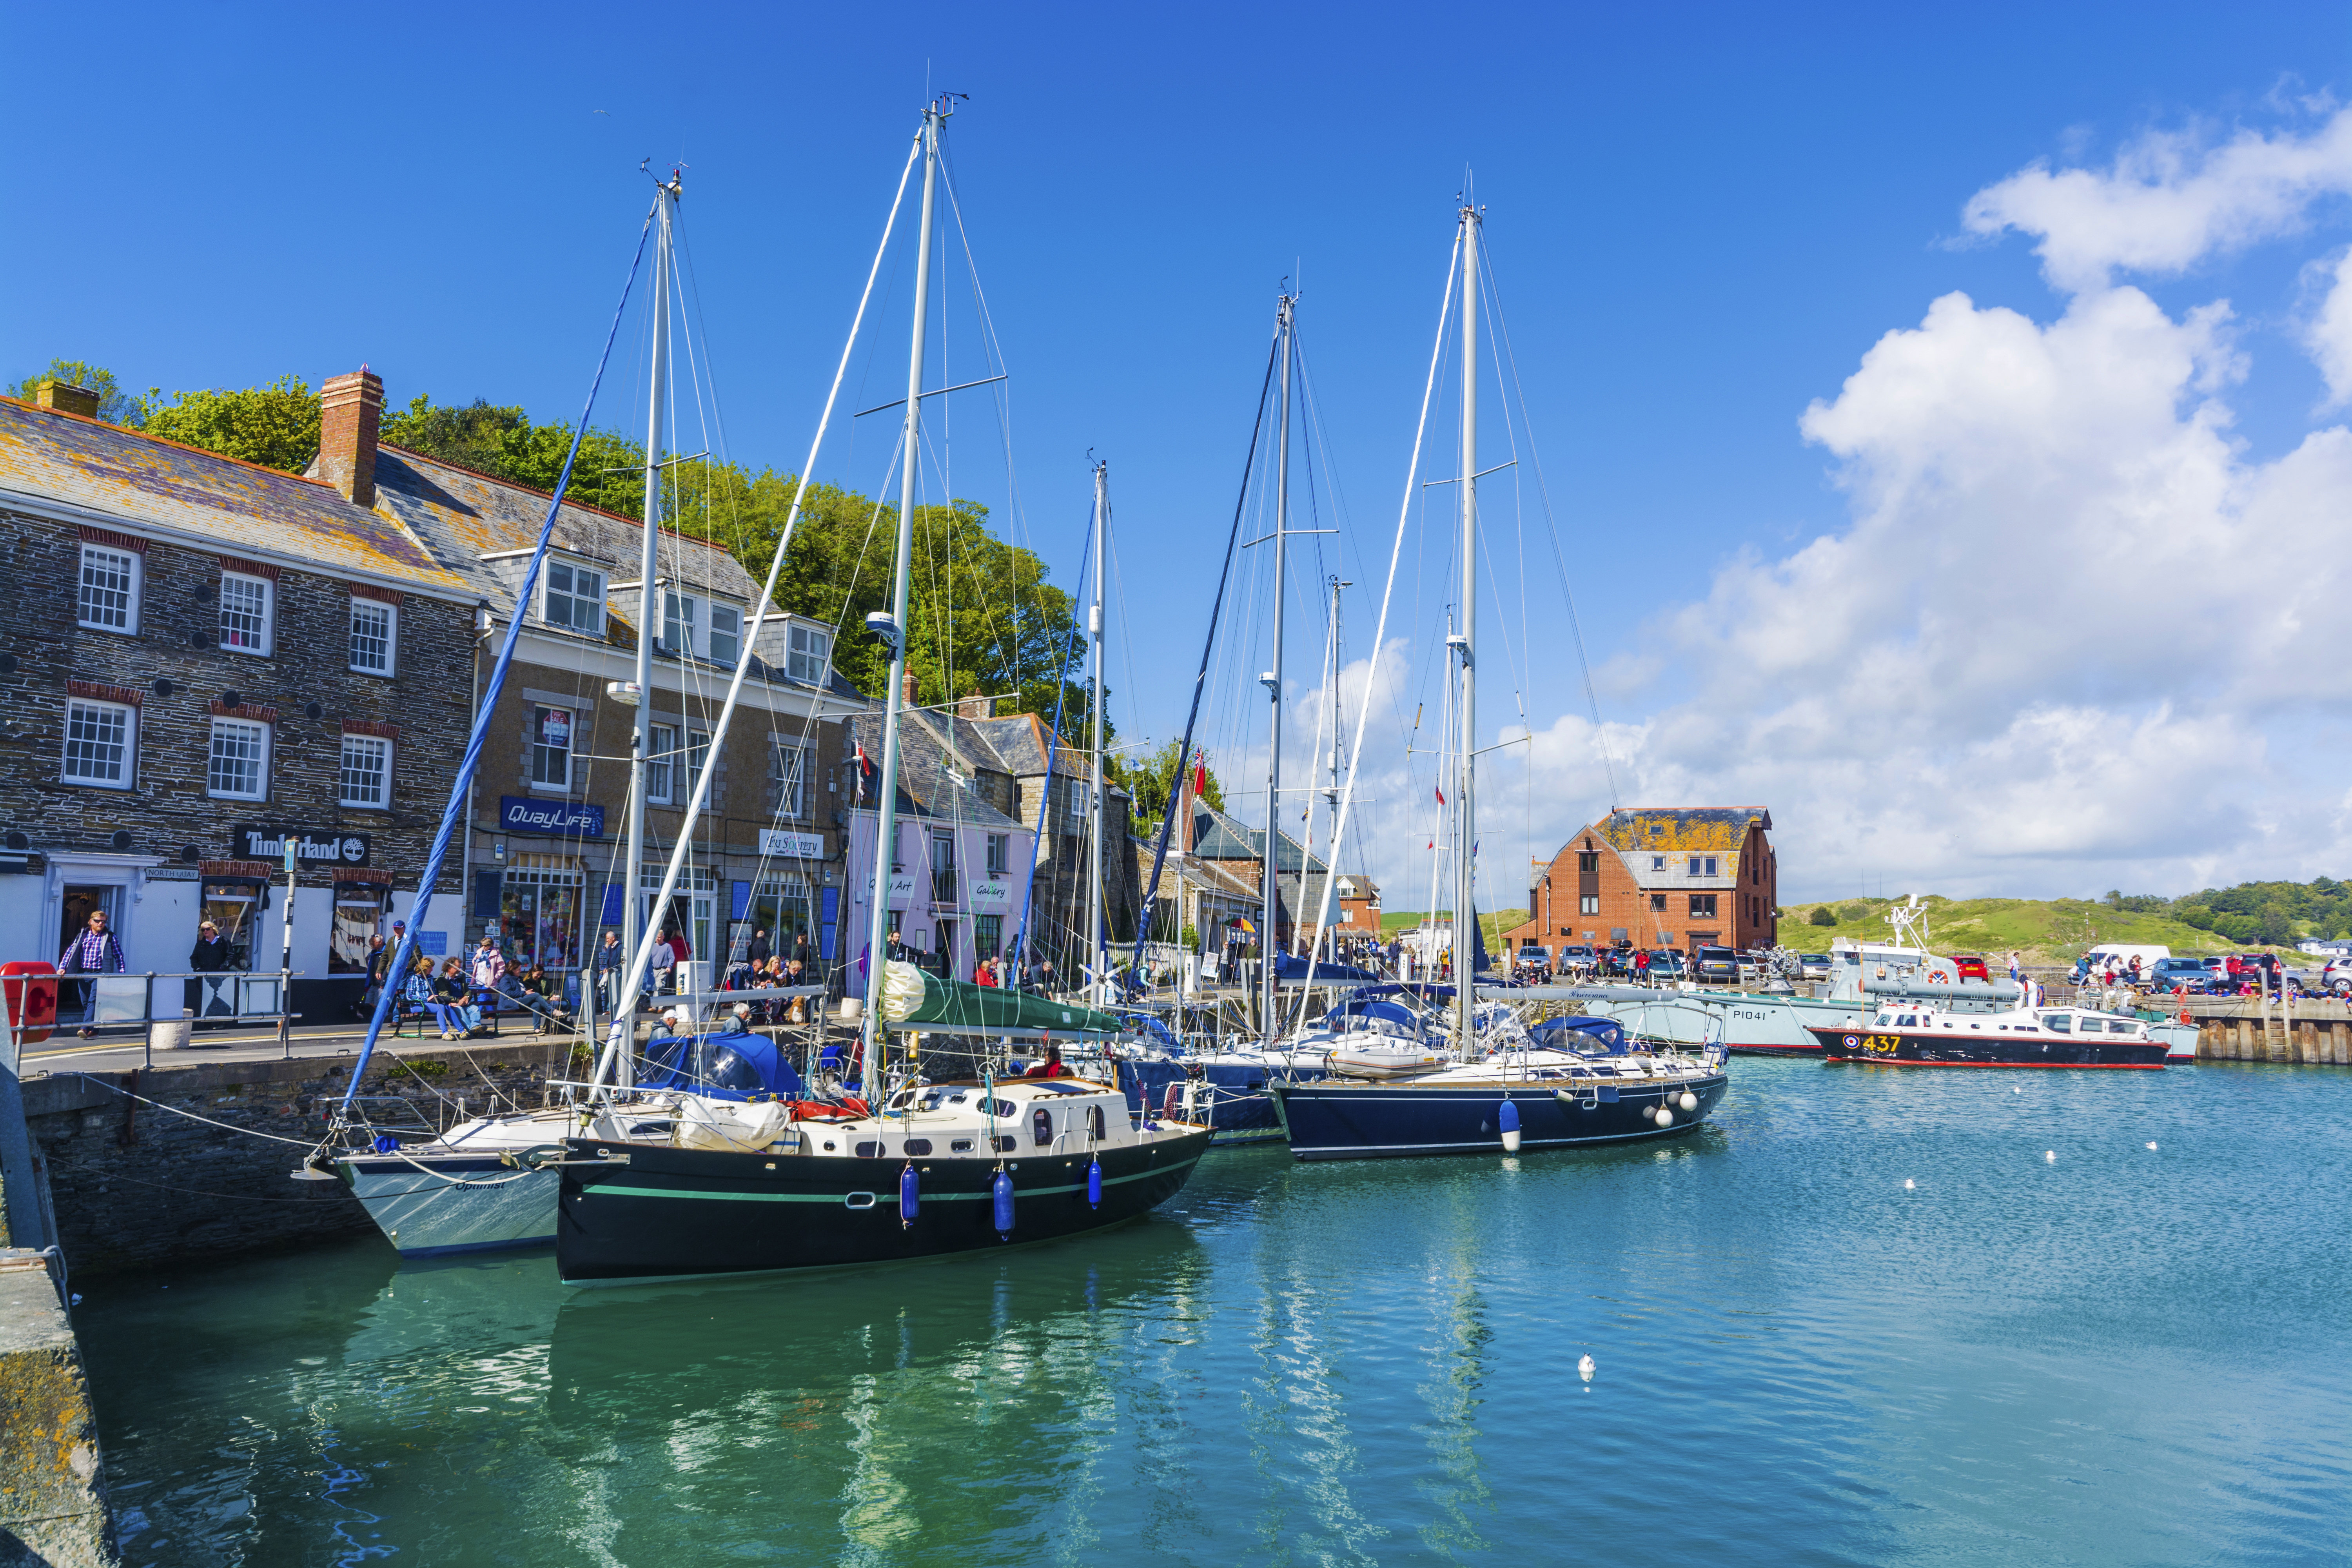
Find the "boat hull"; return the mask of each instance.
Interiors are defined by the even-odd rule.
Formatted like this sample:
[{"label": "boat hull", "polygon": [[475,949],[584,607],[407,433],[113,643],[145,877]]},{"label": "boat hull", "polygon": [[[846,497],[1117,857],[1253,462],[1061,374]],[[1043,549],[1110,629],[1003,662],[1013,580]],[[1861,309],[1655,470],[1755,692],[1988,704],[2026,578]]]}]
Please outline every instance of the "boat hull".
[{"label": "boat hull", "polygon": [[[1270,1089],[1282,1114],[1292,1152],[1300,1160],[1383,1158],[1448,1154],[1495,1154],[1504,1152],[1497,1118],[1506,1097],[1517,1107],[1521,1124],[1520,1152],[1677,1137],[1697,1130],[1728,1087],[1727,1076],[1717,1073],[1692,1079],[1613,1084],[1614,1100],[1600,1099],[1601,1086],[1591,1079],[1453,1086],[1350,1082],[1331,1078],[1314,1083],[1276,1084]],[[1699,1104],[1688,1112],[1673,1104],[1674,1123],[1663,1129],[1643,1113],[1686,1090],[1696,1096]]]},{"label": "boat hull", "polygon": [[1562,994],[1592,1016],[1610,1018],[1638,1037],[1696,1050],[1713,1037],[1720,1037],[1730,1054],[1819,1058],[1822,1048],[1807,1026],[1814,1022],[1841,1024],[1859,1020],[1864,1011],[1859,1003],[1815,998],[1707,991],[1687,993],[1627,985],[1591,985],[1566,988]]},{"label": "boat hull", "polygon": [[558,1273],[567,1284],[595,1285],[906,1262],[1076,1236],[1137,1218],[1180,1191],[1209,1143],[1209,1131],[1202,1129],[1100,1152],[1104,1178],[1100,1205],[1088,1203],[1087,1155],[1005,1160],[1015,1191],[1013,1228],[1000,1236],[991,1199],[997,1163],[984,1159],[914,1161],[921,1183],[919,1213],[911,1224],[902,1224],[898,1194],[907,1159],[709,1152],[572,1140],[563,1166],[556,1229]]},{"label": "boat hull", "polygon": [[547,1245],[555,1239],[558,1179],[554,1169],[520,1169],[503,1164],[495,1153],[460,1156],[353,1156],[337,1162],[338,1173],[386,1237],[404,1257],[425,1257]]},{"label": "boat hull", "polygon": [[[1192,1067],[1171,1060],[1122,1061],[1118,1064],[1118,1086],[1126,1092],[1131,1111],[1164,1114],[1169,1112],[1168,1091],[1172,1086],[1181,1097],[1188,1079],[1204,1086],[1196,1094],[1192,1116],[1207,1121],[1212,1130],[1211,1147],[1255,1146],[1281,1143],[1285,1136],[1280,1118],[1265,1089],[1273,1069],[1258,1064],[1213,1063]],[[1318,1078],[1322,1075],[1313,1068],[1292,1068],[1294,1076]]]},{"label": "boat hull", "polygon": [[1983,1068],[2159,1069],[2165,1067],[2168,1043],[2159,1039],[2094,1043],[2080,1036],[2032,1036],[2007,1037],[1987,1034],[1877,1033],[1824,1028],[1817,1030],[1826,1060],[1901,1066]]}]

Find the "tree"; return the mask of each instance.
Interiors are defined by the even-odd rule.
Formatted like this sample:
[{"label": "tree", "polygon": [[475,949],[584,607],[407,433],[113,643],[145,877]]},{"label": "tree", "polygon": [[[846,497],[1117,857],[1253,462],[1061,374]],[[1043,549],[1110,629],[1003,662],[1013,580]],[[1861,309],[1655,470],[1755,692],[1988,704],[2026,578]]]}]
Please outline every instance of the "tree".
[{"label": "tree", "polygon": [[[534,425],[522,407],[494,405],[479,396],[468,405],[434,405],[428,396],[417,396],[404,409],[385,413],[380,437],[385,443],[518,484],[551,493],[560,477],[572,436],[567,424]],[[634,518],[643,516],[644,445],[616,432],[592,427],[582,441],[566,499]]]},{"label": "tree", "polygon": [[214,389],[175,392],[166,403],[160,388],[152,388],[139,403],[140,420],[149,434],[294,474],[305,470],[319,449],[320,420],[319,398],[307,384],[290,374],[268,385],[239,390]]},{"label": "tree", "polygon": [[9,386],[7,395],[26,401],[35,400],[40,382],[53,380],[81,387],[99,395],[97,417],[110,423],[136,426],[143,421],[140,402],[123,392],[110,370],[77,360],[53,359],[47,369]]},{"label": "tree", "polygon": [[[1155,819],[1165,815],[1175,794],[1179,742],[1171,740],[1129,764],[1125,773],[1140,816]],[[1213,770],[1206,770],[1206,785],[1200,797],[1216,809],[1223,809],[1223,789]]]},{"label": "tree", "polygon": [[1808,923],[1816,927],[1833,927],[1838,924],[1837,916],[1827,905],[1814,907],[1808,917]]}]

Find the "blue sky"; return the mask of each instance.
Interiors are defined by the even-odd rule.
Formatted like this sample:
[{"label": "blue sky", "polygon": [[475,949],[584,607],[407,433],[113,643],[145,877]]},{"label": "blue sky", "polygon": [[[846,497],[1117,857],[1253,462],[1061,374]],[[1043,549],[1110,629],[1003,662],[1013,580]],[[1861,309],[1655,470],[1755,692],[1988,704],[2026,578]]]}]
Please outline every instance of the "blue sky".
[{"label": "blue sky", "polygon": [[[1858,690],[1840,705],[1861,753],[1890,720],[1916,757],[1829,767],[1783,724],[1702,722],[1725,706],[1768,716],[1884,655],[1866,640],[1785,660],[1711,641],[1688,607],[1808,590],[1741,575],[1857,528],[1857,479],[1895,462],[1875,435],[1809,440],[1799,420],[1953,290],[2047,327],[2081,294],[2047,278],[2031,226],[1971,235],[1969,200],[2038,162],[2100,171],[2152,132],[2185,138],[2190,162],[2239,132],[2311,137],[2352,80],[2339,6],[1612,7],[1020,9],[914,5],[881,8],[411,7],[397,15],[289,7],[14,8],[1,26],[15,58],[42,60],[40,133],[20,136],[19,242],[1,255],[0,364],[14,377],[58,354],[109,364],[128,385],[250,384],[291,371],[311,381],[370,362],[391,395],[522,402],[542,419],[573,413],[646,195],[640,158],[688,164],[687,229],[730,453],[749,463],[798,464],[926,87],[970,93],[950,132],[965,216],[1012,382],[1017,508],[984,404],[957,412],[955,482],[1075,581],[1091,447],[1112,461],[1127,604],[1115,714],[1129,735],[1172,733],[1223,537],[1278,281],[1303,275],[1302,321],[1355,552],[1385,555],[1464,168],[1474,167],[1528,403],[1578,589],[1624,804],[1766,804],[1777,814],[1790,897],[1884,885],[2053,894],[2341,869],[2342,705],[2324,692],[2275,720],[2250,711],[2207,664],[2109,679],[2104,642],[2053,651],[2069,668],[2007,674],[1919,735]],[[2313,351],[2314,273],[2343,241],[2342,195],[2329,186],[2257,235],[2115,275],[2174,324],[2230,301],[2226,409],[2239,480],[2339,419]],[[1522,699],[1544,745],[1488,793],[1510,803],[1484,854],[1540,853],[1610,802],[1564,643],[1549,572],[1528,585],[1539,658]],[[2016,830],[2013,812],[2082,794],[2056,750],[2019,761],[2020,723],[2059,711],[2123,725],[2152,750],[2145,788]],[[1937,513],[1956,573],[2054,574],[2097,596],[2139,593],[2081,557],[2036,562],[2037,539]],[[1393,876],[1425,829],[1406,810],[1422,788],[1392,754],[1365,826],[1364,864]],[[1950,793],[1996,768],[2043,780],[2034,801],[1956,826]],[[1259,721],[1238,688],[1219,694],[1232,772]],[[1944,580],[1841,582],[1931,614]],[[862,432],[833,476],[871,489],[886,453]],[[902,352],[890,341],[853,384],[897,395]],[[2148,599],[2146,637],[2196,608]],[[969,363],[969,311],[950,328],[951,364]],[[1415,624],[1400,658],[1417,661],[1435,637]],[[1315,686],[1315,629],[1292,672]]]}]

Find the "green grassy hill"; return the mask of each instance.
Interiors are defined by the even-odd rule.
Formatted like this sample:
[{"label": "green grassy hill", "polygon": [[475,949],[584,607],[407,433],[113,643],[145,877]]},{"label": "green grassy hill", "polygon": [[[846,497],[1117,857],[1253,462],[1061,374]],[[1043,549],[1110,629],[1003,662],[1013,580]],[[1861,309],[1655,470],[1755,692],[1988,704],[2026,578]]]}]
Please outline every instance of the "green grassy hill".
[{"label": "green grassy hill", "polygon": [[[2128,911],[2089,900],[2001,899],[1953,900],[1931,894],[1923,900],[1929,942],[1937,952],[1979,952],[1990,957],[2020,949],[2033,963],[2071,963],[2096,941],[2166,945],[2177,955],[2246,950],[2218,933],[2200,930],[2158,913]],[[1782,907],[1780,932],[1783,944],[1798,951],[1827,952],[1835,938],[1884,940],[1892,932],[1885,916],[1895,900],[1860,898]],[[1826,909],[1837,919],[1834,925],[1814,925],[1810,920],[1816,909]]]}]

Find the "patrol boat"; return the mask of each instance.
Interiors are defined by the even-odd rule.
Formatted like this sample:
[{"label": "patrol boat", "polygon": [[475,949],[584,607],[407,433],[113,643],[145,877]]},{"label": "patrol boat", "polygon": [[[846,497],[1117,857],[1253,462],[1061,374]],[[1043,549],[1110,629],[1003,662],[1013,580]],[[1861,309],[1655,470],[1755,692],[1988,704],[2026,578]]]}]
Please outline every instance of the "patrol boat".
[{"label": "patrol boat", "polygon": [[2087,1068],[2163,1068],[2169,1041],[2152,1034],[2147,1022],[2076,1007],[2022,1009],[1990,1015],[1960,1014],[1908,1004],[1884,1007],[1860,1027],[1816,1026],[1813,1031],[1830,1062],[1869,1062],[1898,1066]]}]

